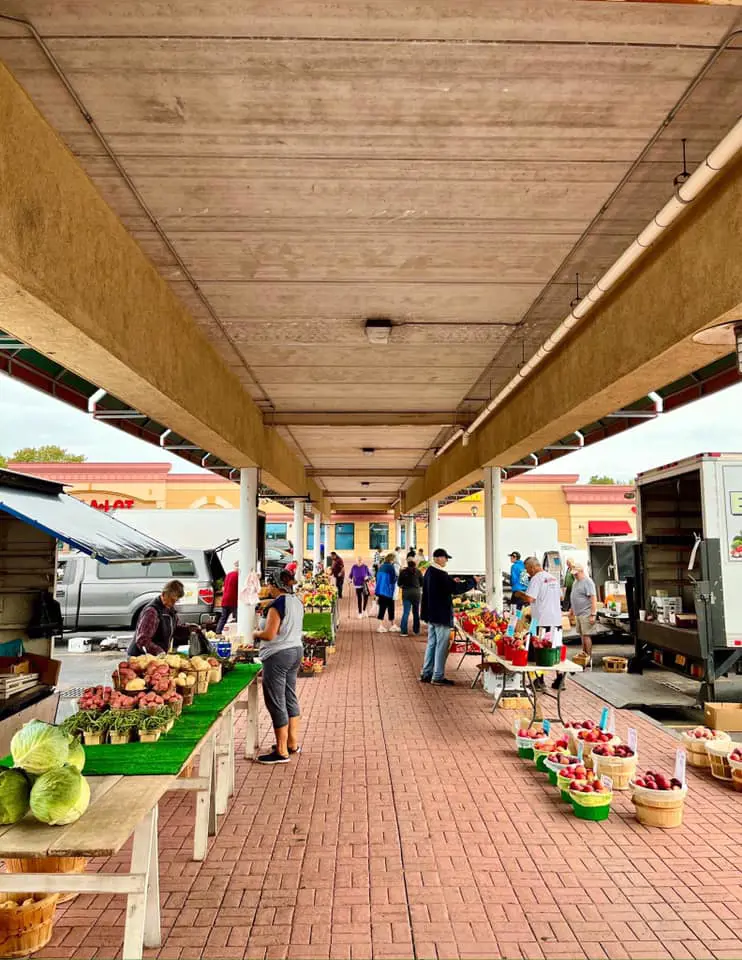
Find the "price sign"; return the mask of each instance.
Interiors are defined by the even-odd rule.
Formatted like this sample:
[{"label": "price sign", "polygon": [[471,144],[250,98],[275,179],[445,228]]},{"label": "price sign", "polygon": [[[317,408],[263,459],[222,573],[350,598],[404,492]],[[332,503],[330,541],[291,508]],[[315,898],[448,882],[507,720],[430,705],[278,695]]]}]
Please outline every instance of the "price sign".
[{"label": "price sign", "polygon": [[551,725],[549,720],[545,718],[542,722],[542,727],[545,734],[549,734]]},{"label": "price sign", "polygon": [[607,789],[612,791],[613,787],[613,783],[612,778],[603,774],[600,779],[601,784]]},{"label": "price sign", "polygon": [[537,636],[538,630],[538,621],[536,618],[532,618],[530,626],[530,635]]},{"label": "price sign", "polygon": [[563,644],[562,631],[562,627],[552,627],[551,632],[551,647],[554,648],[561,647]]},{"label": "price sign", "polygon": [[581,740],[577,740],[577,755],[579,762],[583,762],[584,750],[584,742]]},{"label": "price sign", "polygon": [[608,721],[609,709],[607,706],[602,709],[599,726],[602,731],[606,731]]},{"label": "price sign", "polygon": [[674,777],[680,781],[684,787],[686,784],[686,761],[687,757],[685,749],[678,749],[676,752],[676,756],[674,773]]},{"label": "price sign", "polygon": [[628,728],[627,739],[627,744],[632,751],[636,754],[637,752],[637,732],[635,728]]}]

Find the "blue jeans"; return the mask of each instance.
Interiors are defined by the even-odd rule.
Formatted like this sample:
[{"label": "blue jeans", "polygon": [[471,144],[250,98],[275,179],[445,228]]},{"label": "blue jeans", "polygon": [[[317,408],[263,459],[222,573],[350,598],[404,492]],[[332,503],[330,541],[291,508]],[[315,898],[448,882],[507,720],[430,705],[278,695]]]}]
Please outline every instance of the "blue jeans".
[{"label": "blue jeans", "polygon": [[427,679],[439,680],[444,678],[445,667],[449,649],[451,626],[447,625],[428,623],[428,638],[421,676]]},{"label": "blue jeans", "polygon": [[420,634],[420,600],[411,600],[403,599],[403,609],[401,623],[401,635],[408,635],[408,621],[411,612],[413,617],[413,634]]}]

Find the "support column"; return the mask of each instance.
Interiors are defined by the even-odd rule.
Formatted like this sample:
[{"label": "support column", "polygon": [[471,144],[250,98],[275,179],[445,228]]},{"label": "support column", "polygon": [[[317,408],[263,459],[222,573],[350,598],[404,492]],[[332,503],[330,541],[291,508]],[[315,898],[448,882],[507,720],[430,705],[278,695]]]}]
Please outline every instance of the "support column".
[{"label": "support column", "polygon": [[407,552],[415,543],[415,520],[413,516],[407,520],[406,527],[406,546]]},{"label": "support column", "polygon": [[304,516],[304,500],[295,499],[294,502],[294,558],[297,564],[297,571],[296,575],[298,583],[303,580],[304,548],[305,539]]},{"label": "support column", "polygon": [[431,560],[434,549],[440,546],[439,541],[438,525],[439,509],[439,505],[437,500],[429,500],[428,504],[428,556]]},{"label": "support column", "polygon": [[314,543],[313,548],[313,560],[314,572],[317,573],[321,567],[320,543],[321,537],[321,515],[319,511],[314,510],[313,517],[313,539]]},{"label": "support column", "polygon": [[486,603],[501,612],[503,601],[500,534],[501,522],[501,471],[499,467],[487,467],[484,471],[485,552],[486,592]]},{"label": "support column", "polygon": [[255,604],[243,601],[243,590],[249,573],[256,571],[257,561],[257,523],[258,501],[258,470],[254,467],[240,469],[239,520],[239,560],[240,566],[238,602],[238,633],[247,639],[251,638],[254,620]]},{"label": "support column", "polygon": [[399,546],[401,546],[402,532],[402,522],[399,518],[395,522],[395,540],[393,545],[390,545],[390,549],[394,550]]}]

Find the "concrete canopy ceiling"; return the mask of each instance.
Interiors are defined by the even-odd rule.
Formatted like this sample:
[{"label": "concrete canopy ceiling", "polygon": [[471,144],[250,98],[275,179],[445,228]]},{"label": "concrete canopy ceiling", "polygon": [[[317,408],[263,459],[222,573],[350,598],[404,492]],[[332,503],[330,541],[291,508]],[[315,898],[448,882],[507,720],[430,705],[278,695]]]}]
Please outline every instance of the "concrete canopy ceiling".
[{"label": "concrete canopy ceiling", "polygon": [[[2,11],[30,20],[46,42],[210,305],[210,314],[34,42],[22,27],[0,22],[0,55],[78,158],[102,194],[180,297],[266,415],[326,413],[332,424],[277,421],[276,429],[330,495],[359,493],[375,503],[391,503],[459,422],[466,423],[543,341],[568,310],[578,272],[586,286],[616,257],[669,195],[681,166],[679,138],[689,139],[690,169],[716,143],[738,113],[742,52],[734,48],[720,57],[570,260],[569,253],[738,18],[735,8],[591,3],[568,0],[432,0],[423,7],[408,0],[369,0],[358,15],[351,4],[328,5],[316,0],[210,4],[200,0],[108,4],[100,0],[7,0]],[[370,346],[362,329],[368,316],[388,316],[395,325],[388,346]],[[374,413],[389,425],[358,425]]]}]

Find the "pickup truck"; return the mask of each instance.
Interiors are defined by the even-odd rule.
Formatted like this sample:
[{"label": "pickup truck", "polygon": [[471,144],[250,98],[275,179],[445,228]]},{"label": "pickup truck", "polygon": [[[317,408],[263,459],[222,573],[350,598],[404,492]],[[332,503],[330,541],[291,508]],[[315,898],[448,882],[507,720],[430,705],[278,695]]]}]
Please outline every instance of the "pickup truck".
[{"label": "pickup truck", "polygon": [[216,589],[223,579],[224,571],[218,552],[211,550],[181,550],[184,559],[146,563],[100,563],[91,557],[78,553],[61,554],[58,559],[56,598],[61,606],[65,631],[121,629],[129,630],[134,628],[143,608],[160,594],[167,580],[176,579],[183,581],[186,592],[176,609],[184,621],[198,624],[213,615]]}]

